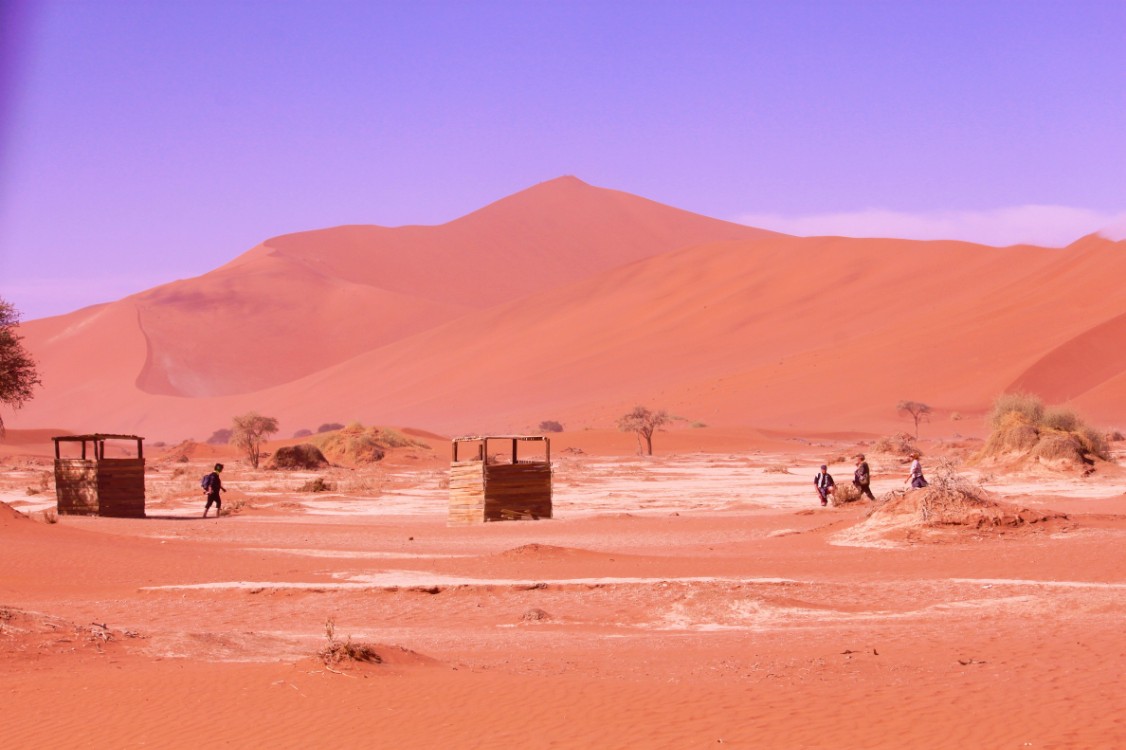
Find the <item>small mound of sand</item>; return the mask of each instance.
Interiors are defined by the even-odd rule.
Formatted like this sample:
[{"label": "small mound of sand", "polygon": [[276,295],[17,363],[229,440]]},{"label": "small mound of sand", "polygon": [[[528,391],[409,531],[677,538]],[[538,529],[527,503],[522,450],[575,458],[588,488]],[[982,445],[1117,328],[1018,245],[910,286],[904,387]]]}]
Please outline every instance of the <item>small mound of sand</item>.
[{"label": "small mound of sand", "polygon": [[28,516],[22,513],[6,503],[0,501],[0,525],[6,525],[13,522],[25,521],[29,520]]},{"label": "small mound of sand", "polygon": [[888,546],[896,542],[948,540],[951,535],[1001,531],[1027,530],[1035,525],[1068,520],[1068,515],[1051,511],[1032,510],[997,501],[969,489],[931,486],[926,488],[890,493],[874,508],[863,522],[837,536],[834,543],[861,546]]},{"label": "small mound of sand", "polygon": [[508,558],[555,558],[573,555],[578,551],[568,548],[534,543],[525,545],[498,553],[497,557]]},{"label": "small mound of sand", "polygon": [[299,445],[280,447],[276,450],[267,467],[271,469],[288,470],[314,470],[328,466],[328,462],[321,450],[312,444],[304,443]]}]

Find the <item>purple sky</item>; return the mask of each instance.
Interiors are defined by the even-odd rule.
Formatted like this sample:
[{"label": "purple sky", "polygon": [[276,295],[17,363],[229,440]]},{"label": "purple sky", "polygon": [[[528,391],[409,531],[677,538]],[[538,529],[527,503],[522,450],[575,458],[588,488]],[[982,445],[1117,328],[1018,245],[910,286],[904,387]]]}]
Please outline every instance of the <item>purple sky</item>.
[{"label": "purple sky", "polygon": [[0,0],[0,293],[31,318],[60,313],[212,269],[272,235],[347,223],[439,224],[540,181],[566,174],[708,215],[792,232],[961,237],[999,244],[1024,240],[1059,245],[1126,217],[1126,2],[658,2],[408,2],[280,2]]}]

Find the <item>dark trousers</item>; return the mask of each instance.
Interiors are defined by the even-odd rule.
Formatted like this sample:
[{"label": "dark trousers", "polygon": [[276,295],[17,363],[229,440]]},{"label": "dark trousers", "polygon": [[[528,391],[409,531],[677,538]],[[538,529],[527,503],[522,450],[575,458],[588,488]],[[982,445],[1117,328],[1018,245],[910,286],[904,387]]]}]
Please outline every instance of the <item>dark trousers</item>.
[{"label": "dark trousers", "polygon": [[221,499],[219,493],[207,494],[207,501],[205,507],[205,514],[214,502],[218,513],[221,509]]},{"label": "dark trousers", "polygon": [[866,495],[870,500],[875,500],[874,496],[870,489],[870,485],[867,483],[862,483],[858,481],[854,481],[853,483],[856,488],[860,491],[862,497]]}]

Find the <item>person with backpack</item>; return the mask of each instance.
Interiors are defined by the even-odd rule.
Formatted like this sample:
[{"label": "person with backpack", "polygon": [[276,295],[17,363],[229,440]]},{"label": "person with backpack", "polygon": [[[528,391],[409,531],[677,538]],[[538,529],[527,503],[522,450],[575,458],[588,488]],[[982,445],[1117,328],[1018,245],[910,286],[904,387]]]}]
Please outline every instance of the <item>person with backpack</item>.
[{"label": "person with backpack", "polygon": [[221,500],[220,493],[227,491],[223,488],[219,473],[224,469],[223,464],[219,463],[214,465],[214,470],[203,477],[201,481],[201,485],[207,497],[207,501],[203,515],[205,519],[211,506],[214,503],[216,507],[216,518],[220,517],[221,513]]},{"label": "person with backpack", "polygon": [[857,462],[857,467],[854,473],[854,477],[853,484],[860,493],[860,497],[866,496],[874,502],[875,498],[870,488],[870,468],[865,458],[864,454],[857,454],[855,458]]},{"label": "person with backpack", "polygon": [[821,465],[819,473],[814,477],[814,484],[820,498],[822,507],[828,505],[828,497],[835,492],[835,483],[833,477],[827,472],[827,465]]}]

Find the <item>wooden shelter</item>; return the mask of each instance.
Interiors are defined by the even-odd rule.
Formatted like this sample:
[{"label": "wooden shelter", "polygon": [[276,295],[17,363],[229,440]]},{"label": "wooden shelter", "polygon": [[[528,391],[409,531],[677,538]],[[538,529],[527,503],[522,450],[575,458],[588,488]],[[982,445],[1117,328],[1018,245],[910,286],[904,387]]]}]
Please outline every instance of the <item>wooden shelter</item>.
[{"label": "wooden shelter", "polygon": [[[135,435],[92,434],[84,435],[53,437],[55,449],[55,477],[58,513],[64,515],[92,515],[141,518],[145,516],[145,498],[143,438]],[[106,458],[106,440],[136,440],[137,452],[136,458]],[[81,443],[81,453],[79,458],[63,458],[61,448],[61,443]]]},{"label": "wooden shelter", "polygon": [[[452,444],[448,525],[461,525],[504,520],[552,518],[552,479],[549,439],[543,436],[478,436],[455,438]],[[521,458],[518,453],[520,445],[528,446],[532,443],[542,443],[543,455]],[[503,443],[506,449],[496,454],[490,454],[490,447]]]}]

